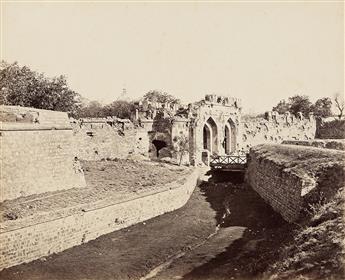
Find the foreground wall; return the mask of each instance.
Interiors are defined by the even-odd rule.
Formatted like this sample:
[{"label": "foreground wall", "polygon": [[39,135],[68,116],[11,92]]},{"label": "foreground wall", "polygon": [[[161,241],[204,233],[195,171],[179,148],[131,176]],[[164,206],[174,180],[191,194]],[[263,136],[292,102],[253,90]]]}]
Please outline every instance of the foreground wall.
[{"label": "foreground wall", "polygon": [[250,150],[248,166],[246,173],[246,180],[258,194],[270,204],[275,210],[281,214],[284,219],[290,222],[294,221],[300,218],[303,211],[310,203],[320,201],[321,196],[326,199],[333,196],[338,189],[344,186],[345,178],[345,152],[334,150],[292,145],[269,145],[267,144],[254,147]]},{"label": "foreground wall", "polygon": [[9,199],[13,199],[22,196],[77,187],[85,187],[85,182],[84,175],[77,160],[75,160],[72,144],[73,133],[66,113],[14,106],[0,106],[0,133],[1,149],[0,164],[1,168],[0,175],[0,202]]},{"label": "foreground wall", "polygon": [[164,190],[154,193],[147,193],[140,196],[136,195],[127,201],[120,201],[110,205],[99,206],[100,204],[95,201],[94,205],[88,205],[86,210],[82,209],[72,214],[67,214],[72,210],[67,208],[63,216],[63,211],[58,213],[48,213],[44,216],[40,217],[40,223],[25,225],[25,222],[19,220],[7,221],[1,224],[0,233],[0,240],[2,255],[0,258],[0,270],[9,267],[34,260],[55,253],[60,252],[71,247],[85,243],[102,235],[137,223],[179,208],[183,206],[189,199],[198,181],[199,175],[201,171],[196,169],[181,183],[175,182],[167,185]]}]

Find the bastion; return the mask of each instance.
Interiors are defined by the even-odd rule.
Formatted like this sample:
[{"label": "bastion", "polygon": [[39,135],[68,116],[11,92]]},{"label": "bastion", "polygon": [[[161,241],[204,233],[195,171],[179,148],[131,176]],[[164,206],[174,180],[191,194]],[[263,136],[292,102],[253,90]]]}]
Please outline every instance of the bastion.
[{"label": "bastion", "polygon": [[250,186],[278,212],[286,221],[293,222],[303,217],[304,210],[308,208],[309,204],[318,203],[322,199],[326,200],[334,196],[338,189],[344,187],[345,181],[345,152],[337,150],[295,145],[284,145],[264,144],[253,147],[250,151],[248,166],[246,173],[246,180]]},{"label": "bastion", "polygon": [[68,113],[15,106],[0,106],[0,130],[1,152],[0,163],[1,167],[0,180],[0,201],[12,199],[23,196],[28,196],[34,194],[67,189],[85,187],[85,181],[82,169],[80,167],[79,161],[75,158],[73,150],[73,132],[67,114]]}]

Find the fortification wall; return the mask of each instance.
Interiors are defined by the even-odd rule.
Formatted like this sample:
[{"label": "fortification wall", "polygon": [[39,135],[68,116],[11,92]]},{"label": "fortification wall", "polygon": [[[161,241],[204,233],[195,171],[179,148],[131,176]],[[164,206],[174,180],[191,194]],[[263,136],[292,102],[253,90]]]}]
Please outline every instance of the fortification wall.
[{"label": "fortification wall", "polygon": [[292,145],[271,145],[267,144],[254,147],[250,150],[248,167],[246,173],[246,180],[259,195],[264,199],[286,220],[290,222],[294,221],[300,218],[303,211],[311,203],[319,201],[322,193],[322,197],[326,199],[333,196],[340,187],[344,187],[345,171],[345,152],[334,150]]},{"label": "fortification wall", "polygon": [[1,167],[0,178],[0,201],[17,198],[17,197],[46,192],[85,186],[85,181],[83,172],[74,156],[73,147],[71,146],[73,133],[66,113],[13,106],[1,106],[0,111],[0,132],[1,150],[0,163]]},{"label": "fortification wall", "polygon": [[239,149],[248,150],[255,145],[267,143],[278,144],[285,140],[309,140],[315,138],[316,126],[316,119],[312,116],[306,118],[302,116],[298,118],[288,114],[286,115],[280,115],[269,113],[265,117],[249,119],[242,119],[240,126],[240,134]]},{"label": "fortification wall", "polygon": [[325,139],[345,139],[345,121],[344,119],[340,120],[338,119],[334,119],[336,120],[328,120],[318,121],[317,125],[316,134],[316,138]]},{"label": "fortification wall", "polygon": [[281,144],[297,145],[304,146],[308,146],[322,148],[340,150],[345,150],[345,139],[315,139],[313,140],[304,140],[306,141],[300,140],[286,140]]},{"label": "fortification wall", "polygon": [[100,206],[98,201],[83,207],[83,212],[78,206],[76,212],[69,209],[61,209],[55,213],[47,213],[39,219],[42,222],[32,224],[28,224],[20,220],[7,221],[6,224],[2,223],[0,229],[0,242],[3,254],[0,260],[0,270],[9,267],[34,260],[84,243],[94,239],[102,235],[137,223],[179,208],[183,206],[189,199],[198,181],[199,176],[204,171],[195,169],[192,173],[187,176],[181,184],[181,180],[169,184],[161,191],[154,193],[144,193],[139,196],[135,193],[129,200],[114,202],[113,204]]},{"label": "fortification wall", "polygon": [[88,122],[89,123],[76,122],[72,123],[73,131],[73,141],[78,159],[87,160],[95,160],[121,158],[126,158],[139,155],[146,157],[148,156],[149,144],[149,137],[146,129],[136,129],[132,127],[126,128],[121,128],[112,125],[106,122],[105,118],[103,122],[96,123]]}]

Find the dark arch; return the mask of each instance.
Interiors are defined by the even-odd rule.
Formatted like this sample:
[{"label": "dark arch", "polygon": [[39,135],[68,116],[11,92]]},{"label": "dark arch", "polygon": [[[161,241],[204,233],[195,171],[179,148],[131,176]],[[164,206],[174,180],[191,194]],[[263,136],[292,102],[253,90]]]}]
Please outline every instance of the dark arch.
[{"label": "dark arch", "polygon": [[204,139],[203,145],[204,149],[205,149],[209,150],[211,154],[218,153],[218,133],[217,126],[215,122],[211,116],[206,122],[204,125],[203,130],[203,141]]},{"label": "dark arch", "polygon": [[236,128],[235,124],[231,118],[229,118],[225,126],[224,131],[224,145],[225,153],[228,154],[235,152],[236,148]]},{"label": "dark arch", "polygon": [[162,148],[167,147],[167,145],[165,141],[159,140],[153,140],[152,143],[155,147],[156,149],[156,154],[158,158],[159,156],[159,152]]}]

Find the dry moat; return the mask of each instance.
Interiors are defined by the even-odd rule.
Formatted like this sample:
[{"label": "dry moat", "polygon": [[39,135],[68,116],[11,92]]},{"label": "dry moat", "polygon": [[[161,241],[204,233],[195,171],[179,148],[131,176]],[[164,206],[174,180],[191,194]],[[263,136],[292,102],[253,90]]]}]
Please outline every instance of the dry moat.
[{"label": "dry moat", "polygon": [[[288,238],[292,227],[277,214],[253,191],[243,183],[243,174],[230,174],[218,173],[209,175],[207,180],[197,187],[185,206],[177,210],[115,232],[100,237],[87,243],[27,264],[16,266],[0,272],[0,279],[139,279],[143,277],[147,279],[242,279],[247,277],[260,276],[274,260],[278,253],[279,243]],[[136,192],[146,187],[154,188],[157,179],[160,183],[170,181],[182,174],[188,172],[188,168],[160,164],[120,160],[121,161],[83,162],[87,184],[97,184],[97,189],[117,188],[121,192],[125,186],[132,185],[127,191]],[[155,172],[156,178],[149,175]]]}]

